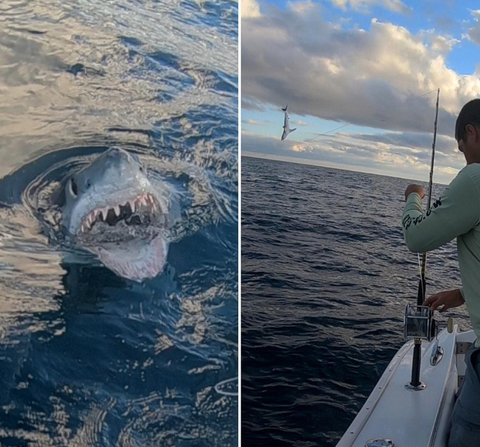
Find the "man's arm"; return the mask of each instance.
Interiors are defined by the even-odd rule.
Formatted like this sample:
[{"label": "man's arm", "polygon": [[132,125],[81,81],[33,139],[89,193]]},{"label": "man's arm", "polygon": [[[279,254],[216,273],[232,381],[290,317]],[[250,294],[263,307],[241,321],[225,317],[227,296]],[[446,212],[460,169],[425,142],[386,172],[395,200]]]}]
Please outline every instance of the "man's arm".
[{"label": "man's arm", "polygon": [[423,212],[421,196],[418,192],[411,192],[407,198],[402,220],[402,226],[407,247],[414,252],[426,252],[439,247],[459,236],[466,233],[479,223],[480,215],[480,200],[478,192],[468,172],[468,167],[465,167],[446,189],[444,195],[432,205],[430,212]]}]

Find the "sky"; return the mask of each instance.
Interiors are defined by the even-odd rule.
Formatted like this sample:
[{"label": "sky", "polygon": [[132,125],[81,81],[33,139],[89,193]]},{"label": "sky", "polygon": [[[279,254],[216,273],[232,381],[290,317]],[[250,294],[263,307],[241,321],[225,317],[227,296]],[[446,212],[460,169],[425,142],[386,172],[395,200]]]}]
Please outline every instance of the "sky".
[{"label": "sky", "polygon": [[[435,113],[436,91],[440,87],[440,98],[435,161],[434,182],[448,184],[466,163],[453,136],[456,117],[464,104],[480,95],[480,3],[469,1],[435,0],[326,0],[314,1],[242,0],[242,142],[242,154],[296,161],[364,172],[368,172],[428,182],[431,158]],[[283,108],[288,104],[291,127],[298,128],[282,142]]]}]

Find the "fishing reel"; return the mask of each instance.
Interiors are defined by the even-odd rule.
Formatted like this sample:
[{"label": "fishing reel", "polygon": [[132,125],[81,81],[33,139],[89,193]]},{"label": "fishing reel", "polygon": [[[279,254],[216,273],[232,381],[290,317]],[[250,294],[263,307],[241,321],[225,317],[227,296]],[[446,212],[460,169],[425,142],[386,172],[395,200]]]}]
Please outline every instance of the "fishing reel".
[{"label": "fishing reel", "polygon": [[422,339],[429,341],[435,338],[438,332],[438,322],[433,319],[433,312],[429,306],[425,306],[408,304],[405,309],[404,324],[404,336],[405,340]]}]

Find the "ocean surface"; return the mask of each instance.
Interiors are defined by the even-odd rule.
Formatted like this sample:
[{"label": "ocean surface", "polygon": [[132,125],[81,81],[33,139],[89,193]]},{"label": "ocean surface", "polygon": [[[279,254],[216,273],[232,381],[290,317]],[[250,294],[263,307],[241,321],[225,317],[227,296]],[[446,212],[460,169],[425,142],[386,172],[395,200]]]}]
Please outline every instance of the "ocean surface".
[{"label": "ocean surface", "polygon": [[[242,439],[244,445],[315,447],[335,446],[360,409],[397,350],[403,345],[403,316],[406,303],[416,303],[419,269],[417,256],[409,252],[404,243],[401,226],[405,190],[410,181],[406,180],[333,169],[252,158],[242,157]],[[430,253],[427,262],[427,295],[460,286],[455,242]],[[471,329],[465,309],[450,313],[463,330]],[[444,189],[444,185],[435,185],[432,197],[438,197]],[[447,316],[439,317],[441,327],[445,327]]]},{"label": "ocean surface", "polygon": [[[237,1],[181,0],[176,1],[128,0],[103,1],[95,0],[5,0],[0,3],[0,443],[1,447],[80,447],[237,446],[238,403],[235,383],[221,385],[222,381],[237,377],[238,279],[237,33],[238,7]],[[120,278],[77,247],[64,243],[56,218],[59,212],[53,193],[61,181],[113,145],[138,154],[150,174],[179,190],[181,223],[170,247],[165,271],[156,278],[139,283]]]}]

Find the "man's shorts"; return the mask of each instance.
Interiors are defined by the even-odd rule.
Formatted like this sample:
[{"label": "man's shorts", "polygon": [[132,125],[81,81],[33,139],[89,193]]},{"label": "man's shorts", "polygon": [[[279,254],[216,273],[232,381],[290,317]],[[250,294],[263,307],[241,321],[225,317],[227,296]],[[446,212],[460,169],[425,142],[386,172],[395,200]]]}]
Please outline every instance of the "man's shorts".
[{"label": "man's shorts", "polygon": [[467,367],[464,381],[461,387],[459,395],[455,403],[451,419],[451,429],[448,443],[448,447],[467,447],[480,446],[480,348],[476,348],[473,345],[466,354],[465,359]]}]

